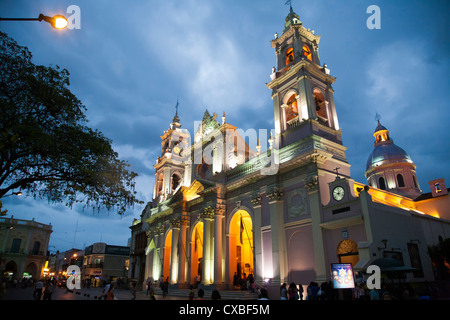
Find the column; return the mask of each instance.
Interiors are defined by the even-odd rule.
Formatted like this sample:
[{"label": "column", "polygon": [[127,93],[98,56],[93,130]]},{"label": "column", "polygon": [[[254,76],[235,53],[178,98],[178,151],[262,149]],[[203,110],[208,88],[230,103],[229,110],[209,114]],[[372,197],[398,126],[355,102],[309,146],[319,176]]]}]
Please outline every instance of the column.
[{"label": "column", "polygon": [[186,215],[183,211],[183,216],[181,217],[180,224],[180,243],[179,262],[178,279],[178,283],[183,284],[187,283],[186,282],[186,258],[187,260],[186,254],[188,247],[187,248],[186,234],[188,219],[187,212]]},{"label": "column", "polygon": [[321,204],[319,195],[320,189],[319,191],[318,176],[314,174],[305,178],[305,185],[308,190],[308,196],[312,222],[312,228],[314,251],[314,255],[316,271],[316,281],[321,282],[326,281],[328,277],[328,273],[326,265],[326,261],[323,237],[323,231],[320,225],[321,221]]},{"label": "column", "polygon": [[272,281],[272,285],[279,285],[287,280],[287,266],[286,241],[284,224],[283,193],[280,188],[276,186],[266,194],[269,199],[272,245],[273,276]]},{"label": "column", "polygon": [[217,204],[216,208],[216,212],[214,222],[214,284],[224,284],[223,273],[223,267],[224,267],[222,259],[223,259],[223,223],[225,211],[225,206],[222,202]]},{"label": "column", "polygon": [[[145,288],[145,284],[148,277],[153,276],[153,266],[150,265],[151,258],[151,254],[149,250],[150,245],[152,240],[153,233],[150,230],[146,232],[147,238],[147,243],[145,251],[146,258],[145,263],[145,273],[143,281],[144,282],[144,286]],[[154,250],[156,249],[155,247]]]},{"label": "column", "polygon": [[259,194],[252,198],[251,202],[253,206],[254,212],[253,230],[254,236],[254,272],[255,282],[260,285],[264,285],[264,270],[262,250],[262,245],[261,222],[261,210],[262,198]]},{"label": "column", "polygon": [[154,280],[159,280],[160,276],[161,268],[160,263],[161,265],[161,261],[158,250],[159,250],[158,241],[160,237],[159,236],[158,232],[155,231],[154,239],[155,245],[155,247],[153,251],[153,257],[152,276]]},{"label": "column", "polygon": [[208,207],[209,208],[205,208],[200,217],[203,219],[204,228],[203,233],[203,265],[202,272],[203,270],[202,279],[202,283],[209,286],[213,281],[213,259],[214,261],[212,242],[212,224],[214,220],[214,210]]},{"label": "column", "polygon": [[180,220],[176,219],[175,219],[171,221],[172,235],[171,259],[170,270],[170,283],[173,284],[177,283],[178,279],[178,242],[180,230]]},{"label": "column", "polygon": [[164,226],[161,226],[159,229],[160,236],[159,237],[159,259],[160,263],[159,270],[159,277],[163,276],[165,277],[163,280],[169,275],[163,275],[164,269],[163,271],[164,265],[164,244],[165,246],[164,239],[164,234],[165,230]]}]

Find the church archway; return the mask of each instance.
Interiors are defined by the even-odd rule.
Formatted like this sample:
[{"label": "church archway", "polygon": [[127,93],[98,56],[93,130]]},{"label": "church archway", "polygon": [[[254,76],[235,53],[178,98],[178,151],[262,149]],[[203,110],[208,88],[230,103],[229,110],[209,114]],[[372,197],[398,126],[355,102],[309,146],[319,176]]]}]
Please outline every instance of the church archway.
[{"label": "church archway", "polygon": [[246,210],[238,210],[232,217],[229,224],[228,241],[228,253],[229,259],[228,263],[229,267],[230,280],[232,281],[235,273],[240,277],[247,276],[254,273],[254,254],[253,231],[253,225],[251,216]]},{"label": "church archway", "polygon": [[166,235],[164,247],[164,262],[162,276],[165,281],[168,276],[170,281],[171,260],[171,256],[172,238],[172,230],[170,230]]},{"label": "church archway", "polygon": [[190,266],[191,274],[191,283],[196,283],[196,281],[201,281],[202,272],[203,264],[203,222],[200,221],[195,224],[195,226],[192,231],[191,238],[191,268]]}]

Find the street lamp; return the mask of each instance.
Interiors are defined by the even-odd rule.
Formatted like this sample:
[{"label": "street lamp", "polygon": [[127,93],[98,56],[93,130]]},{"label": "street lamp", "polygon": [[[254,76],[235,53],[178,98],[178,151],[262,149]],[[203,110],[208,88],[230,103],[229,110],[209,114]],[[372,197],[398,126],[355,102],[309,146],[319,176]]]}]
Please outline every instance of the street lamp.
[{"label": "street lamp", "polygon": [[49,23],[56,29],[63,29],[67,27],[68,23],[67,19],[64,16],[60,15],[56,15],[53,17],[49,17],[42,14],[40,14],[38,18],[0,18],[0,21],[45,21]]}]

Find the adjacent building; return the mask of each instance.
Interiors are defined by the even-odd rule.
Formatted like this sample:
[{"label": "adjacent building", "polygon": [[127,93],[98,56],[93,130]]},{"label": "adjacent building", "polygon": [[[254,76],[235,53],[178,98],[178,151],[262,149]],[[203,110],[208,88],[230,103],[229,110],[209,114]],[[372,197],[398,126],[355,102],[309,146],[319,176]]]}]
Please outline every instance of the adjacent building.
[{"label": "adjacent building", "polygon": [[81,279],[84,281],[90,279],[92,285],[100,285],[101,281],[106,280],[115,281],[120,278],[124,279],[128,276],[129,264],[130,247],[124,246],[109,245],[105,243],[99,242],[91,245],[85,248],[83,260],[81,268],[82,275]]},{"label": "adjacent building", "polygon": [[48,246],[52,229],[51,224],[45,224],[32,220],[15,219],[14,216],[9,217],[0,217],[0,239],[1,243],[0,254],[1,259],[0,263],[3,280],[8,278],[20,280],[24,278],[30,278],[34,280],[41,278],[44,274],[44,268],[48,255]]}]

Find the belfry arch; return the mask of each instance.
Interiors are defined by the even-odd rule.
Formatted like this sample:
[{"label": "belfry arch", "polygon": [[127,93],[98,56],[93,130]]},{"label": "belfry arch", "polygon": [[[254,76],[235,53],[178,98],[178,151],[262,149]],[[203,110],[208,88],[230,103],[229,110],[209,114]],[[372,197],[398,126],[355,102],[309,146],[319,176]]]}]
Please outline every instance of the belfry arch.
[{"label": "belfry arch", "polygon": [[250,273],[254,273],[254,252],[253,229],[253,223],[251,215],[247,210],[239,209],[232,216],[229,222],[227,230],[227,241],[228,259],[229,281],[232,282],[235,273],[239,276],[243,276],[244,272],[247,277]]}]

